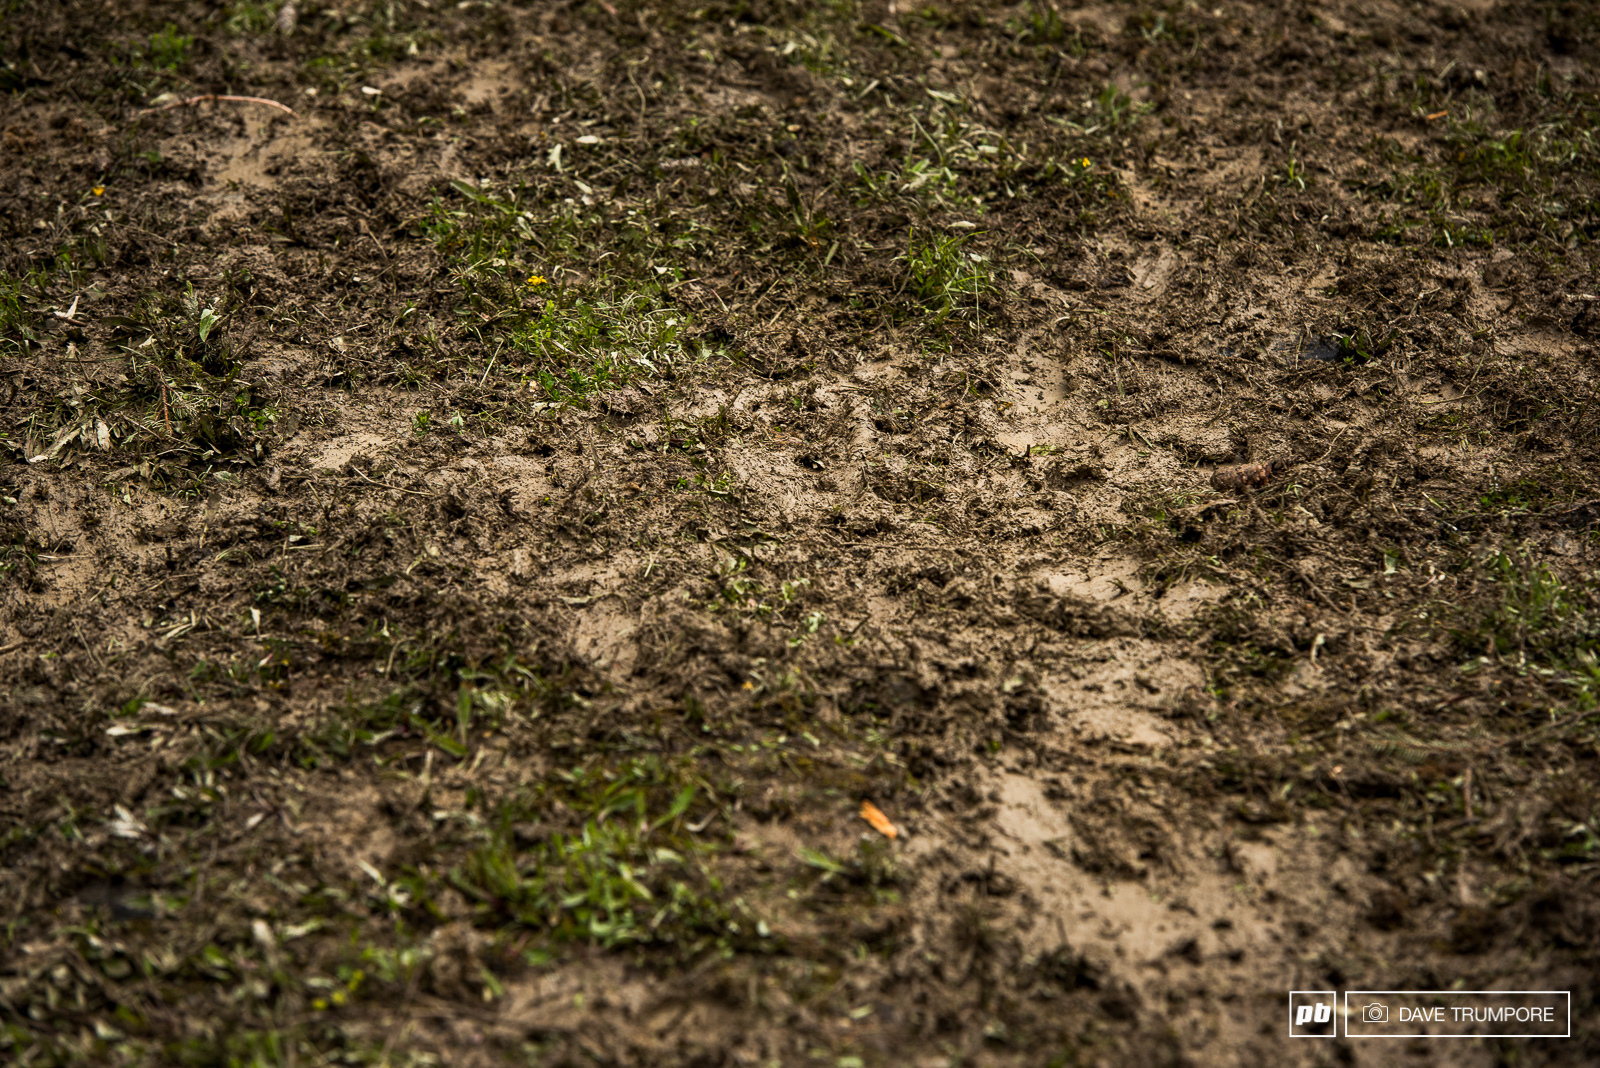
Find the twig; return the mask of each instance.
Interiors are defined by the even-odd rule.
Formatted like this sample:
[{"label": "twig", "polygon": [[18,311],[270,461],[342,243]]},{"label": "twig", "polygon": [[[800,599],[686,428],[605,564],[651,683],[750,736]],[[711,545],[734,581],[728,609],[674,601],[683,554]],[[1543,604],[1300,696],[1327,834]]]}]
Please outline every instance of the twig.
[{"label": "twig", "polygon": [[392,670],[393,661],[398,650],[406,644],[406,640],[402,640],[392,646],[383,672],[385,679],[389,678]]},{"label": "twig", "polygon": [[1130,436],[1136,437],[1145,444],[1146,447],[1153,452],[1156,451],[1156,447],[1143,433],[1139,431],[1130,424],[1125,424],[1127,430]]},{"label": "twig", "polygon": [[262,104],[276,109],[298,118],[297,113],[289,107],[276,101],[261,97],[220,94],[205,94],[170,102],[162,106],[141,111],[134,116],[135,120],[148,115],[181,107],[190,106],[205,102],[226,102]]},{"label": "twig", "polygon": [[71,364],[96,364],[114,362],[119,360],[126,359],[126,354],[118,354],[113,356],[91,359],[85,359],[74,357],[60,357],[60,362]]},{"label": "twig", "polygon": [[74,632],[80,642],[99,670],[104,671],[104,665],[94,650],[85,639],[77,622],[75,620],[74,625]]},{"label": "twig", "polygon": [[1518,740],[1525,742],[1531,739],[1568,726],[1583,719],[1597,714],[1597,710],[1591,709],[1572,713],[1558,720],[1554,720],[1528,732]]},{"label": "twig", "polygon": [[167,384],[163,381],[162,386],[163,417],[168,436],[172,436],[172,427],[170,416],[168,401],[168,389]]},{"label": "twig", "polygon": [[433,495],[400,487],[396,487],[371,479],[352,464],[349,469],[363,480],[375,486],[393,491],[432,499]]},{"label": "twig", "polygon": [[[420,962],[414,965],[398,1010],[399,1014],[403,1016],[409,1008],[416,993],[418,982],[422,968]],[[382,1049],[379,1061],[380,1065],[388,1065],[390,1053],[396,1040],[411,1030],[414,1020],[406,1019],[403,1027],[391,1030]]]},{"label": "twig", "polygon": [[1335,435],[1330,444],[1328,450],[1315,462],[1320,462],[1326,459],[1330,456],[1340,437],[1346,432],[1342,430]]}]

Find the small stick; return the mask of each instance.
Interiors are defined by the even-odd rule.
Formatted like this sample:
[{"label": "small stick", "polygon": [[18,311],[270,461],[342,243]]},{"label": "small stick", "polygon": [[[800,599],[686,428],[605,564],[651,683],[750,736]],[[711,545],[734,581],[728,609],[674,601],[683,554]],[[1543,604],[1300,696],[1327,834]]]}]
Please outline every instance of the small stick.
[{"label": "small stick", "polygon": [[391,485],[373,480],[352,465],[349,469],[363,480],[375,486],[397,492],[414,495],[431,499],[432,495],[425,493]]},{"label": "small stick", "polygon": [[93,649],[85,639],[77,622],[74,622],[74,630],[76,636],[98,668],[103,671],[104,666],[100,659]]},{"label": "small stick", "polygon": [[163,415],[167,432],[169,436],[172,434],[172,425],[170,419],[170,415],[168,401],[168,389],[167,384],[163,381],[162,385]]},{"label": "small stick", "polygon": [[286,105],[263,97],[220,94],[205,94],[171,102],[159,107],[147,109],[136,114],[134,119],[180,107],[190,106],[205,102],[229,102],[262,104],[282,111],[292,116],[298,117],[297,113]]}]

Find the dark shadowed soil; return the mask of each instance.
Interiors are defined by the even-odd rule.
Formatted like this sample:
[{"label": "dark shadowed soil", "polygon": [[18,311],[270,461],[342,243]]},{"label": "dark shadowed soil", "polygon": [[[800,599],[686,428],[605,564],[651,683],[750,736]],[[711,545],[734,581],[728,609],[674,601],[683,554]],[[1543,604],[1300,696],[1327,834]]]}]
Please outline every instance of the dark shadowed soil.
[{"label": "dark shadowed soil", "polygon": [[[305,0],[299,3],[0,2],[0,1063],[140,1065],[1572,1065],[1600,1063],[1600,8],[1582,0],[1032,3]],[[1571,1039],[1381,1043],[1289,1039],[1290,989],[1570,989]]]}]

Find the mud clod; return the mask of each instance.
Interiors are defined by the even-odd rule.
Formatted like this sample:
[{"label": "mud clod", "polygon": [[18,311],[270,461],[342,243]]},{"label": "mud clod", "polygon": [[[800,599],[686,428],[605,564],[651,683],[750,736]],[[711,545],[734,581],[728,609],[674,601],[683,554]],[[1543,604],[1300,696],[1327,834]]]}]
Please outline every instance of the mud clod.
[{"label": "mud clod", "polygon": [[1218,491],[1235,493],[1262,489],[1273,479],[1287,471],[1291,465],[1289,461],[1282,459],[1275,459],[1267,462],[1236,465],[1220,468],[1211,475],[1210,485]]}]

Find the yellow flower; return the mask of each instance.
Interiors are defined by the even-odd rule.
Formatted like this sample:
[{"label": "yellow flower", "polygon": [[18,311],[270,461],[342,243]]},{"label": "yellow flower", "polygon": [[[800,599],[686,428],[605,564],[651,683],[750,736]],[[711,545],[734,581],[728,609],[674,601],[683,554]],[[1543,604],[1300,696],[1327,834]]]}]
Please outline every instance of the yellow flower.
[{"label": "yellow flower", "polygon": [[102,196],[105,191],[105,187],[102,185],[97,185],[93,187],[92,192],[94,196]]},{"label": "yellow flower", "polygon": [[347,999],[347,992],[341,990],[333,993],[331,998],[333,1005],[343,1005]]},{"label": "yellow flower", "polygon": [[313,1008],[317,1011],[323,1011],[327,1010],[329,1002],[323,998],[318,998],[313,1001]]},{"label": "yellow flower", "polygon": [[547,279],[540,275],[535,274],[528,278],[526,285],[530,287],[535,287],[547,284]]}]

